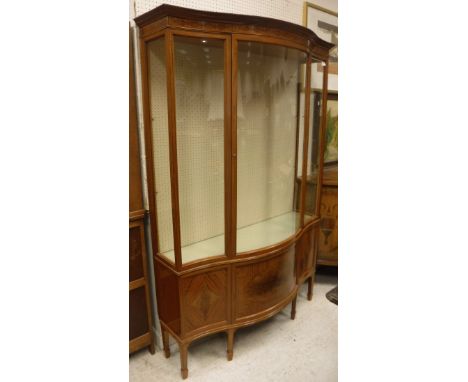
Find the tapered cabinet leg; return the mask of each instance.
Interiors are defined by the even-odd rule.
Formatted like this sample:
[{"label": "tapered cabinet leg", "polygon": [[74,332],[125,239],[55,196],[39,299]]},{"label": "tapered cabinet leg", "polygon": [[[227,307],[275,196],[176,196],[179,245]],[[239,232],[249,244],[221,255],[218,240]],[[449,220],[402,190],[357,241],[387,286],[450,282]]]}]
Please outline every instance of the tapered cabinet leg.
[{"label": "tapered cabinet leg", "polygon": [[153,339],[151,343],[148,347],[149,352],[153,355],[154,353],[155,355],[155,345]]},{"label": "tapered cabinet leg", "polygon": [[167,358],[171,357],[170,356],[169,340],[169,336],[168,332],[164,329],[162,327],[162,332],[163,346],[166,359]]},{"label": "tapered cabinet leg", "polygon": [[235,330],[233,329],[231,329],[227,331],[227,360],[230,361],[233,359],[233,350],[234,340]]},{"label": "tapered cabinet leg", "polygon": [[292,301],[291,310],[291,319],[294,320],[296,315],[296,307],[297,293],[296,295]]},{"label": "tapered cabinet leg", "polygon": [[181,343],[183,344],[179,344],[180,355],[181,367],[181,374],[183,379],[186,379],[188,376],[187,360],[188,354],[188,344],[187,344]]},{"label": "tapered cabinet leg", "polygon": [[313,288],[313,277],[311,276],[308,280],[308,293],[307,297],[309,301],[312,300]]}]

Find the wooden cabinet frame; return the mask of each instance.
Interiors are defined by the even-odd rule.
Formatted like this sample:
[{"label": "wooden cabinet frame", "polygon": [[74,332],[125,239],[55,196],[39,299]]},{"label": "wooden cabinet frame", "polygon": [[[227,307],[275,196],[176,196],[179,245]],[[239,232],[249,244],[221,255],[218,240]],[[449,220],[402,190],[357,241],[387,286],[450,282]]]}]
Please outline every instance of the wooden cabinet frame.
[{"label": "wooden cabinet frame", "polygon": [[[187,348],[193,340],[215,332],[226,331],[228,341],[227,358],[232,360],[234,333],[237,328],[253,324],[270,317],[292,302],[291,319],[295,317],[295,303],[299,286],[308,280],[309,288],[308,298],[312,299],[312,281],[315,269],[322,175],[327,92],[328,54],[333,45],[321,40],[311,31],[301,26],[282,21],[258,17],[200,11],[163,5],[136,18],[135,22],[139,26],[142,73],[142,85],[151,228],[158,308],[161,324],[165,354],[169,357],[168,335],[174,336],[180,347],[182,377],[187,378]],[[319,136],[320,148],[319,172],[315,216],[306,223],[304,218],[306,190],[306,182],[302,182],[299,201],[300,227],[294,235],[271,246],[241,253],[236,253],[237,182],[237,98],[238,41],[251,41],[293,48],[306,53],[304,128],[302,176],[305,180],[308,160],[311,72],[312,59],[324,62],[322,114]],[[181,246],[176,121],[174,58],[174,36],[202,37],[224,40],[224,193],[225,254],[186,263],[182,263]],[[147,43],[159,38],[165,38],[170,175],[175,263],[160,255],[157,225],[157,208],[155,195],[152,129],[151,125]],[[243,287],[250,283],[262,292],[262,298]],[[256,280],[251,280],[249,275],[257,269],[259,273]],[[197,306],[197,300],[204,300],[203,304]],[[192,296],[191,300],[187,303],[187,296]],[[197,317],[201,310],[203,317]]]},{"label": "wooden cabinet frame", "polygon": [[[153,334],[153,323],[150,288],[147,265],[147,255],[145,241],[144,222],[146,213],[144,209],[143,200],[140,158],[140,151],[137,116],[136,91],[134,63],[133,34],[130,28],[129,33],[129,152],[129,224],[130,239],[133,232],[137,232],[138,238],[135,244],[131,239],[129,245],[130,256],[129,267],[130,274],[129,287],[129,354],[145,347],[154,355],[155,350]],[[143,303],[134,303],[139,300],[134,295],[142,292],[145,297]]]}]

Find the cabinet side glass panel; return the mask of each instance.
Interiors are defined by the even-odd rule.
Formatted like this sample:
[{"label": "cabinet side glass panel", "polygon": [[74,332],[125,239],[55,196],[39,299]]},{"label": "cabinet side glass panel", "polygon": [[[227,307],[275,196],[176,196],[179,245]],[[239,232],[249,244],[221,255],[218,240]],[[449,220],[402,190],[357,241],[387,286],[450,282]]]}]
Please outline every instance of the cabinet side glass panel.
[{"label": "cabinet side glass panel", "polygon": [[276,244],[293,236],[300,227],[298,174],[302,172],[302,144],[303,118],[300,103],[304,98],[300,93],[303,86],[301,73],[305,70],[306,54],[298,50],[277,45],[246,41],[238,41],[237,102],[237,237],[236,252],[240,253]]},{"label": "cabinet side glass panel", "polygon": [[181,243],[182,263],[225,254],[224,192],[224,40],[178,36],[174,36],[174,57],[177,149]]},{"label": "cabinet side glass panel", "polygon": [[311,69],[311,86],[312,90],[310,98],[310,118],[309,122],[310,126],[308,154],[308,160],[306,180],[307,182],[305,208],[305,221],[311,220],[315,216],[317,216],[316,205],[317,190],[318,186],[320,150],[320,131],[322,114],[321,107],[322,103],[323,81],[323,68],[322,61],[316,60],[312,60]]},{"label": "cabinet side glass panel", "polygon": [[[299,112],[300,118],[298,118],[298,125],[297,132],[298,130],[298,135],[296,139],[297,143],[297,156],[296,175],[295,194],[294,192],[295,199],[294,203],[295,211],[299,213],[301,205],[301,200],[303,169],[304,142],[305,112],[306,72],[306,64],[302,64],[301,79],[299,90]],[[308,141],[310,145],[310,130]]]},{"label": "cabinet side glass panel", "polygon": [[157,222],[159,253],[174,262],[174,249],[171,196],[170,171],[167,99],[166,74],[165,47],[165,41],[163,37],[147,43],[149,88],[151,115],[151,124],[153,144],[153,162],[155,178],[155,194],[157,214]]}]

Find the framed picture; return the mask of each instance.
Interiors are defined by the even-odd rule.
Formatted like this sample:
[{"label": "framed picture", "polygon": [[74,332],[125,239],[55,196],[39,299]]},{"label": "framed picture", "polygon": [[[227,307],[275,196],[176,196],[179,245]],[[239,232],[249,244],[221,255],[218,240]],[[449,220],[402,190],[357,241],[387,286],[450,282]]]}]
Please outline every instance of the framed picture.
[{"label": "framed picture", "polygon": [[[305,1],[304,6],[304,26],[310,29],[317,34],[318,37],[335,45],[335,47],[330,51],[328,85],[328,90],[334,91],[338,91],[338,13],[333,11]],[[323,77],[323,67],[320,62],[312,65],[312,88],[317,89],[321,88]]]},{"label": "framed picture", "polygon": [[[327,98],[327,115],[325,135],[324,166],[329,165],[336,164],[338,160],[338,93],[328,93]],[[313,127],[314,125],[313,131],[318,134],[320,127],[321,102],[322,94],[321,92],[313,92]],[[312,152],[317,152],[318,146],[312,148]],[[318,142],[318,137],[313,138],[313,142]]]},{"label": "framed picture", "polygon": [[324,163],[327,164],[338,161],[338,94],[328,93],[327,100],[327,120],[325,138],[325,142]]}]

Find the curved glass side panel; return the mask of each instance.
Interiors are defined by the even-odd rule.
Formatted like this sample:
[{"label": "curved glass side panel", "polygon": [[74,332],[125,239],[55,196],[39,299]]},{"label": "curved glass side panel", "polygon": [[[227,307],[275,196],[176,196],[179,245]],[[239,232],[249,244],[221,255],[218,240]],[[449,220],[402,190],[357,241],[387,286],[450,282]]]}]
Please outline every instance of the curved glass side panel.
[{"label": "curved glass side panel", "polygon": [[312,89],[310,97],[310,117],[308,157],[308,162],[306,178],[307,185],[306,186],[305,211],[305,223],[317,215],[317,208],[316,203],[320,165],[320,132],[322,116],[323,70],[324,69],[322,61],[312,60],[311,69],[311,87]]},{"label": "curved glass side panel", "polygon": [[182,263],[225,254],[224,194],[224,40],[217,39],[174,36],[174,59],[176,110],[176,124],[180,222],[181,240]]},{"label": "curved glass side panel", "polygon": [[169,150],[168,116],[167,101],[166,74],[165,47],[165,41],[163,37],[147,43],[149,88],[151,117],[151,124],[153,144],[153,162],[155,178],[155,193],[157,216],[158,243],[159,253],[174,262],[174,249],[171,196]]},{"label": "curved glass side panel", "polygon": [[304,123],[300,115],[301,89],[303,85],[301,80],[306,61],[306,54],[296,49],[270,44],[246,41],[238,41],[237,102],[237,237],[236,252],[240,253],[276,244],[293,236],[300,227],[300,215],[298,207],[297,175],[302,167],[302,150],[297,149],[302,143],[302,138],[299,132],[303,130],[300,125]]}]

